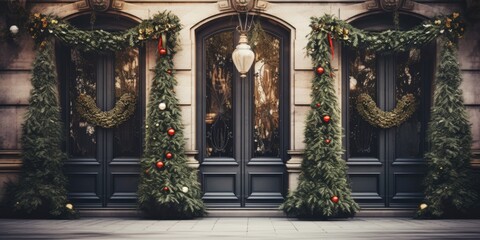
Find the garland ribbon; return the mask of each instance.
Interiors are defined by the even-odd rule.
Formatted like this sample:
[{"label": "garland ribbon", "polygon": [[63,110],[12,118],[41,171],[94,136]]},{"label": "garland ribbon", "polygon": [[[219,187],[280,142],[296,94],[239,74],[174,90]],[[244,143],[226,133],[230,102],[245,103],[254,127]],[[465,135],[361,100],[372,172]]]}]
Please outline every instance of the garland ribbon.
[{"label": "garland ribbon", "polygon": [[81,117],[85,119],[88,123],[105,128],[112,128],[117,126],[128,120],[129,117],[134,114],[136,106],[136,98],[134,94],[128,93],[124,93],[116,103],[114,108],[108,111],[101,111],[96,105],[95,100],[88,95],[82,94],[77,97],[75,106],[77,111]]},{"label": "garland ribbon", "polygon": [[333,41],[330,33],[328,33],[328,39],[330,47],[331,53],[331,60],[335,59],[334,58],[334,50]]},{"label": "garland ribbon", "polygon": [[400,125],[411,117],[416,110],[417,106],[417,103],[413,94],[406,94],[397,102],[396,107],[392,110],[387,112],[382,110],[377,107],[375,101],[371,98],[372,97],[364,92],[357,97],[357,101],[356,108],[362,118],[374,126],[382,128],[389,128]]},{"label": "garland ribbon", "polygon": [[158,52],[160,55],[164,55],[161,52],[161,50],[167,51],[166,42],[166,35],[167,34],[163,33],[162,33],[160,38],[159,36],[158,47],[157,45]]}]

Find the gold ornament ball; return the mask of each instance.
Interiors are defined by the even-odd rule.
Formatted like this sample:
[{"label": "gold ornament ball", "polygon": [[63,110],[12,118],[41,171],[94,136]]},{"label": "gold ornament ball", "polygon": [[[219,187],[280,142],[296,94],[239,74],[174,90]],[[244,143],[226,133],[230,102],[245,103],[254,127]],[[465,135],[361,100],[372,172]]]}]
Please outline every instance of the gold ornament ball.
[{"label": "gold ornament ball", "polygon": [[421,208],[422,210],[428,207],[428,205],[424,203],[423,202],[420,206],[420,210]]},{"label": "gold ornament ball", "polygon": [[182,192],[187,193],[189,191],[188,187],[184,187],[186,186],[182,187]]}]

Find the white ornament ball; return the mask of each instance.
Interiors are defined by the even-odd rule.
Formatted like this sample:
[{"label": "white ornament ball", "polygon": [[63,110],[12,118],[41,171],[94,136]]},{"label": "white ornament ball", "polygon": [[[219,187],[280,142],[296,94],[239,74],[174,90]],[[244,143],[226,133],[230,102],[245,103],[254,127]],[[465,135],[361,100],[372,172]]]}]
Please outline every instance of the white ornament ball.
[{"label": "white ornament ball", "polygon": [[19,28],[15,25],[11,25],[9,29],[11,33],[15,35],[16,34],[19,32]]},{"label": "white ornament ball", "polygon": [[182,192],[187,193],[189,189],[187,188],[189,187],[182,187]]},{"label": "white ornament ball", "polygon": [[165,110],[166,108],[166,104],[162,102],[162,103],[159,104],[159,109],[161,110]]}]

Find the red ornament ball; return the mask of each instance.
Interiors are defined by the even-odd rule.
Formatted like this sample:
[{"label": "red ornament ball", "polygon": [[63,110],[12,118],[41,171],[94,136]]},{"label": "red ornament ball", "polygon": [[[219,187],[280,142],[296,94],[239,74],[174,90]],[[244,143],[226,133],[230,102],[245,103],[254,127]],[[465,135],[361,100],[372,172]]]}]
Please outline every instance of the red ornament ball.
[{"label": "red ornament ball", "polygon": [[167,152],[165,156],[168,160],[169,159],[173,158],[173,154],[169,152],[168,153]]},{"label": "red ornament ball", "polygon": [[317,67],[315,71],[316,71],[317,74],[322,75],[325,71],[323,67],[319,66],[320,67]]},{"label": "red ornament ball", "polygon": [[332,118],[328,115],[326,115],[323,117],[323,121],[326,123],[330,123],[329,122],[331,119]]},{"label": "red ornament ball", "polygon": [[170,127],[167,131],[168,135],[170,136],[174,136],[175,134],[175,129],[171,128]]},{"label": "red ornament ball", "polygon": [[166,185],[163,189],[165,191],[169,191],[169,189]]},{"label": "red ornament ball", "polygon": [[166,49],[165,48],[161,48],[159,51],[159,54],[162,55],[166,55],[167,53]]},{"label": "red ornament ball", "polygon": [[315,105],[318,109],[321,105],[320,103],[316,103]]},{"label": "red ornament ball", "polygon": [[326,140],[325,138],[325,143],[329,144],[331,141],[331,139],[327,138]]},{"label": "red ornament ball", "polygon": [[338,203],[339,199],[337,196],[333,196],[332,198],[331,196],[331,201],[334,203]]},{"label": "red ornament ball", "polygon": [[169,68],[166,72],[171,75],[172,74],[172,70],[170,69]]},{"label": "red ornament ball", "polygon": [[164,162],[160,161],[159,160],[156,164],[156,166],[158,169],[162,169],[164,166]]}]

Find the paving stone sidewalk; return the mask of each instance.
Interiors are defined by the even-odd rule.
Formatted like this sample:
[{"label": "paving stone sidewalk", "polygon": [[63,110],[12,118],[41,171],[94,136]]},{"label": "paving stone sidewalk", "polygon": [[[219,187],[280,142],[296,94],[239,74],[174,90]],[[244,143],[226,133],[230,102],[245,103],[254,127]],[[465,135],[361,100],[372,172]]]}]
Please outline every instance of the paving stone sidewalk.
[{"label": "paving stone sidewalk", "polygon": [[163,239],[167,240],[188,239],[208,240],[221,239],[229,240],[244,239],[257,239],[261,240],[278,239],[381,239],[480,239],[480,220],[416,220],[408,218],[355,218],[343,220],[315,221],[301,221],[296,219],[282,218],[216,218],[212,217],[192,220],[149,220],[125,218],[84,218],[76,220],[36,220],[14,219],[0,219],[0,239]]}]

